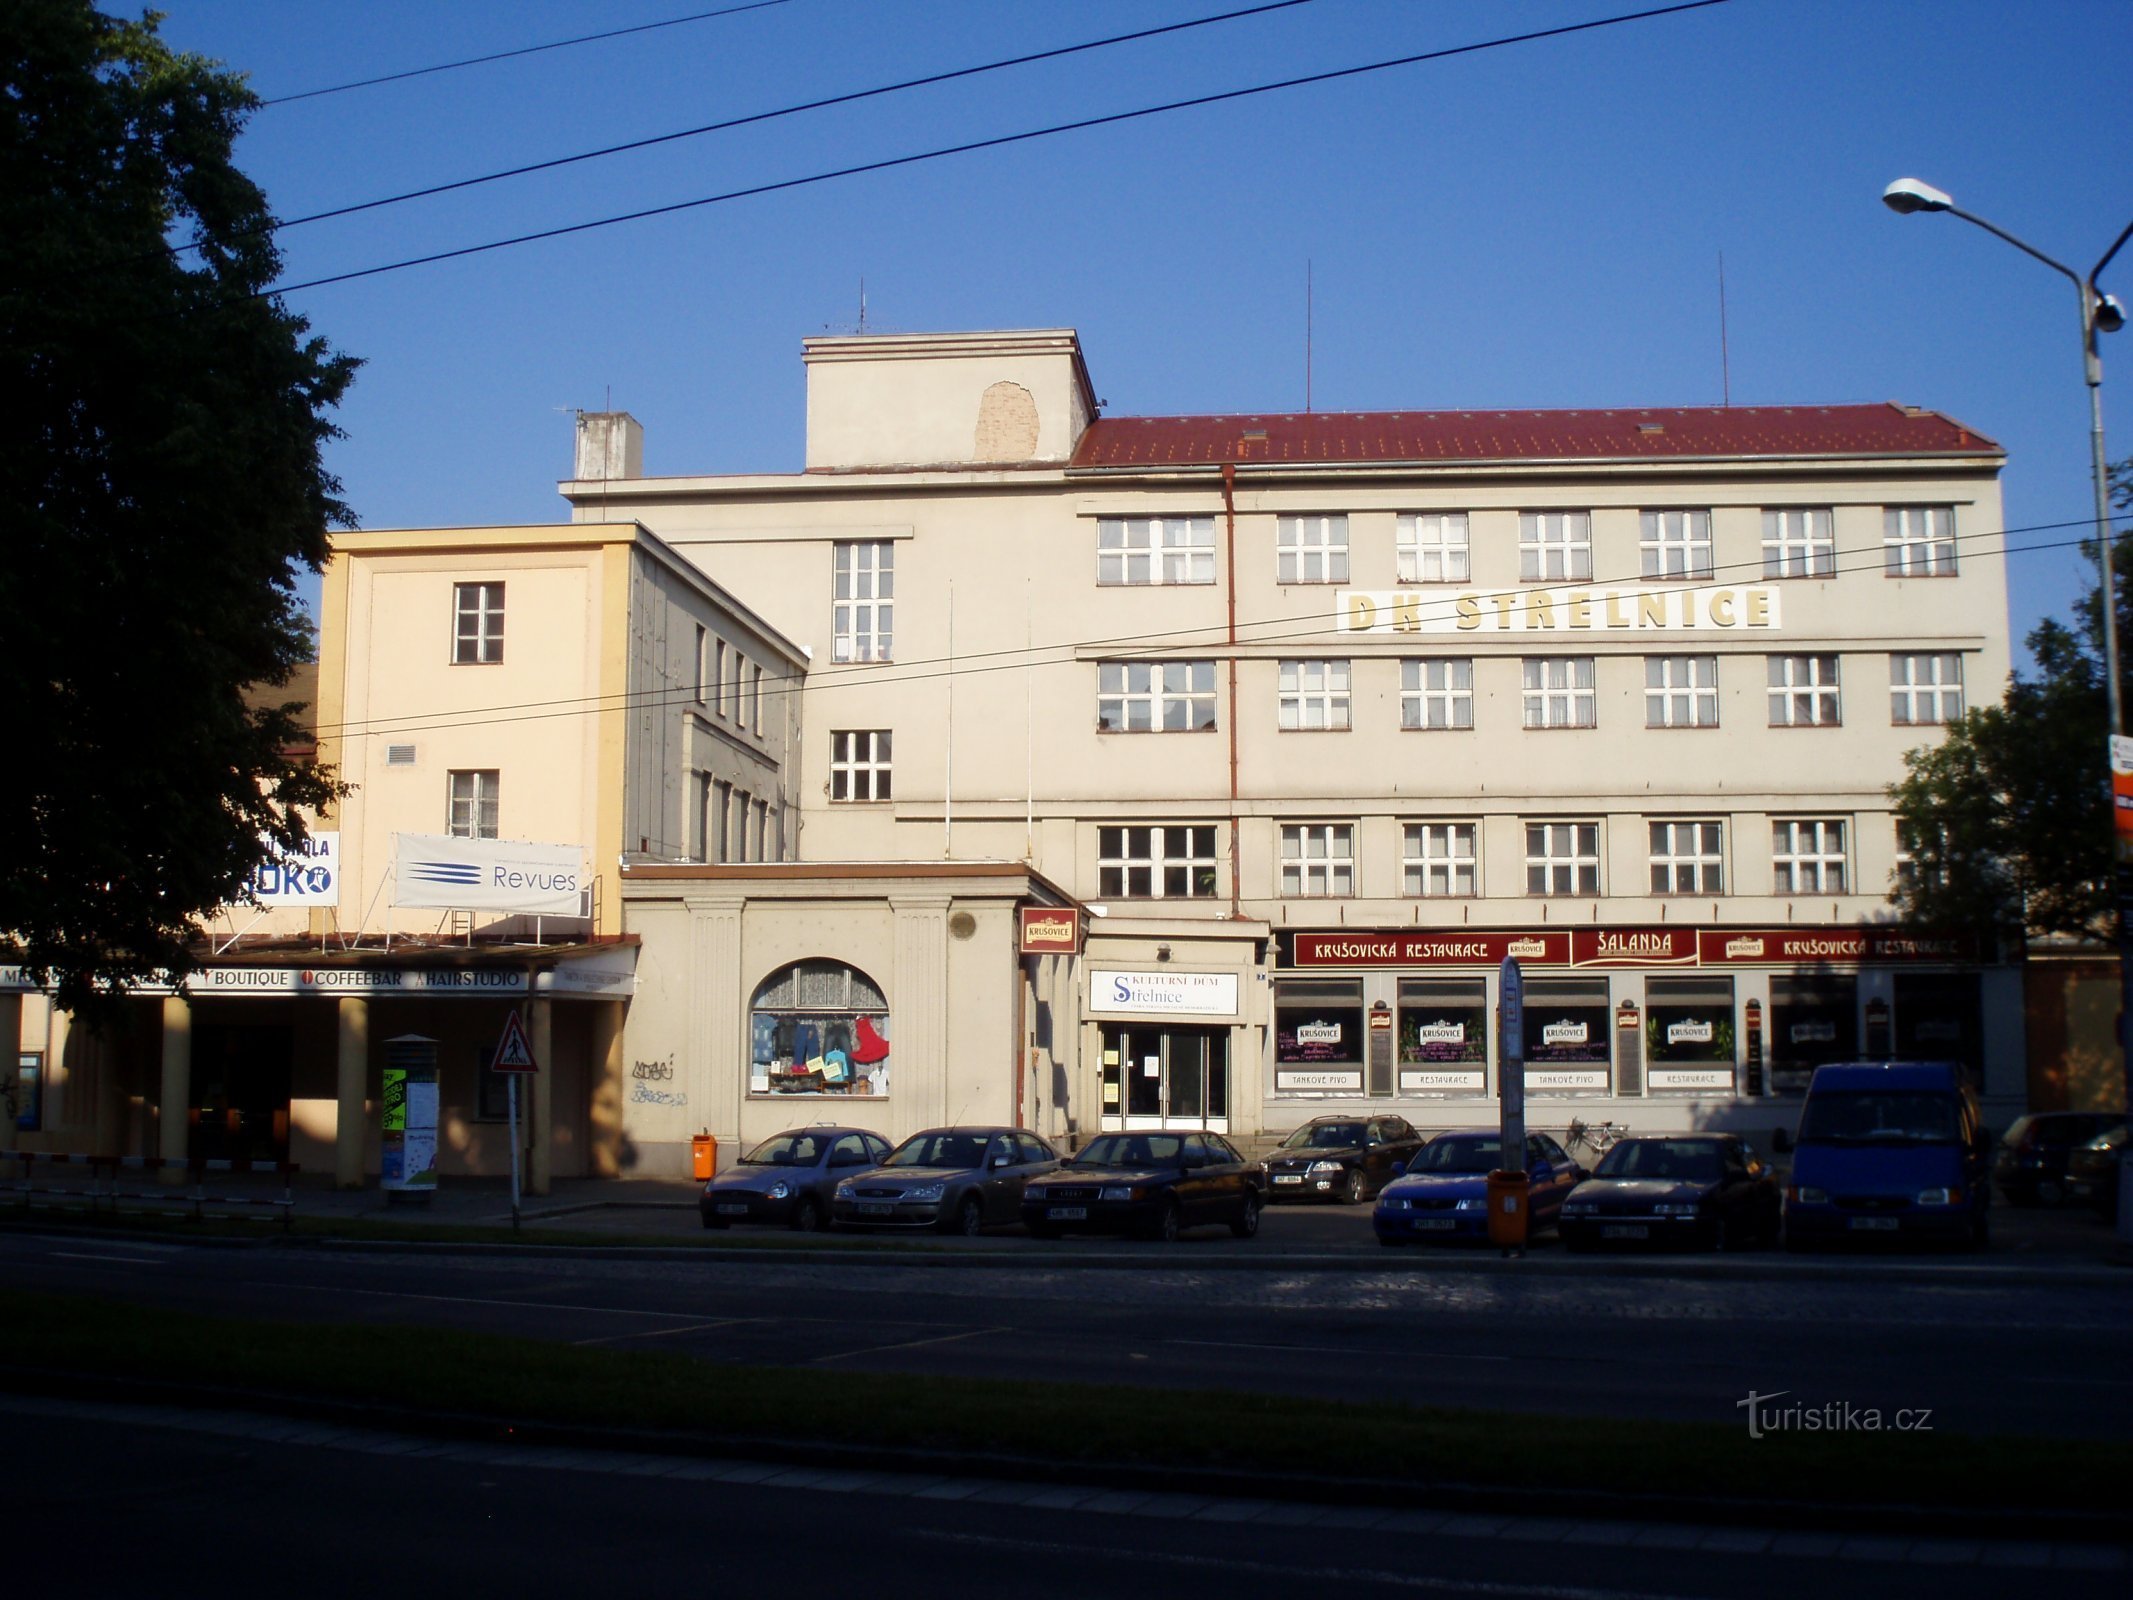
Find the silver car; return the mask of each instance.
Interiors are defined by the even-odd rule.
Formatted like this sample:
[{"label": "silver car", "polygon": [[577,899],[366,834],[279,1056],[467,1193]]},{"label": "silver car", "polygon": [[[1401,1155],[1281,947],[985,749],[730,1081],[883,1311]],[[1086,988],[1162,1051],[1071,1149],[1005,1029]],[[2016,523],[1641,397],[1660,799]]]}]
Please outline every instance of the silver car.
[{"label": "silver car", "polygon": [[838,1227],[930,1228],[953,1234],[976,1235],[989,1226],[1019,1220],[1022,1190],[1029,1179],[1057,1169],[1062,1158],[1043,1138],[1025,1129],[984,1126],[931,1129],[908,1137],[879,1167],[843,1179],[835,1187],[831,1212]]}]

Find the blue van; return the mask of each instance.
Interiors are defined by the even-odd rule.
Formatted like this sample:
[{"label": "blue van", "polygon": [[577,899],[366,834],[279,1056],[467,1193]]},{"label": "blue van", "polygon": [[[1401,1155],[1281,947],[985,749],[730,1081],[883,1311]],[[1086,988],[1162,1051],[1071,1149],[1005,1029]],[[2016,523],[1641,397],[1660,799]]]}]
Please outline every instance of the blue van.
[{"label": "blue van", "polygon": [[1816,1069],[1807,1090],[1783,1207],[1786,1244],[1793,1250],[1833,1238],[1935,1238],[1982,1248],[1988,1236],[1990,1142],[1961,1068],[1956,1063],[1887,1061],[1826,1064]]}]

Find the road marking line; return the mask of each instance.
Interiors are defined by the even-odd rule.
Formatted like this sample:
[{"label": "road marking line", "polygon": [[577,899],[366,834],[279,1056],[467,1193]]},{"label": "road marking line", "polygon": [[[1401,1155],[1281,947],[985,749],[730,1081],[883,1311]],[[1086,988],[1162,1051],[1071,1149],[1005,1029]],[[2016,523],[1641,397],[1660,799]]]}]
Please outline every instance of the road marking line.
[{"label": "road marking line", "polygon": [[[1271,1351],[1291,1353],[1334,1354],[1382,1360],[1389,1352],[1358,1348],[1183,1339],[1163,1340],[1166,1345],[1206,1348]],[[1433,1361],[1454,1360],[1510,1364],[1515,1358],[1503,1355],[1399,1351],[1401,1358],[1416,1356]]]},{"label": "road marking line", "polygon": [[335,1285],[297,1284],[267,1280],[251,1282],[248,1287],[271,1288],[286,1292],[295,1289],[317,1293],[340,1294],[469,1305],[506,1307],[518,1310],[566,1311],[628,1316],[673,1318],[687,1316],[691,1313],[647,1310],[637,1308],[538,1302],[488,1297],[453,1296],[392,1290],[381,1290]]},{"label": "road marking line", "polygon": [[757,1318],[729,1318],[720,1320],[693,1323],[678,1327],[654,1330],[646,1330],[580,1339],[570,1342],[576,1346],[589,1346],[625,1340],[637,1340],[667,1337],[693,1332],[744,1324],[765,1322],[771,1319]]},{"label": "road marking line", "polygon": [[59,1251],[50,1251],[46,1254],[52,1258],[91,1261],[115,1262],[130,1264],[166,1264],[163,1260],[152,1257],[132,1257]]},{"label": "road marking line", "polygon": [[985,1335],[1012,1331],[1010,1327],[1002,1326],[969,1330],[959,1333],[820,1356],[812,1358],[811,1364],[848,1359],[874,1354],[957,1341]]}]

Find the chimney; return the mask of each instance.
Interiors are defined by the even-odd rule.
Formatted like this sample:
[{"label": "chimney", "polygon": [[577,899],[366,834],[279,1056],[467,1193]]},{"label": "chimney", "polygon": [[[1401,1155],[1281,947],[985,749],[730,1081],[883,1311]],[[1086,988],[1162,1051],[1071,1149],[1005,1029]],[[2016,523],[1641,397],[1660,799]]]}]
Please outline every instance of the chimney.
[{"label": "chimney", "polygon": [[642,478],[643,427],[627,412],[578,412],[577,417],[574,479],[581,481]]}]

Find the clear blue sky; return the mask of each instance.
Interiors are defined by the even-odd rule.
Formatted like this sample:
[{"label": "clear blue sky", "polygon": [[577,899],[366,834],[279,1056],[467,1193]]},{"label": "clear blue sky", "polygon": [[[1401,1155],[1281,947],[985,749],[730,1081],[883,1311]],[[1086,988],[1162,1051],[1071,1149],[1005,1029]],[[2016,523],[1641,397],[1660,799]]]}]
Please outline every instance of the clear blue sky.
[{"label": "clear blue sky", "polygon": [[[2133,216],[2133,99],[2100,68],[2123,50],[2124,0],[1735,0],[1720,6],[794,189],[292,295],[329,341],[364,360],[330,462],[368,527],[559,520],[574,409],[627,408],[646,425],[649,473],[795,471],[803,453],[802,337],[854,327],[864,278],[870,330],[1078,327],[1099,392],[1115,415],[1303,408],[1306,263],[1315,283],[1312,401],[1319,410],[1716,404],[1722,397],[1718,264],[1724,255],[1734,404],[1899,400],[1948,412],[2008,447],[2007,525],[2078,524],[2090,514],[2086,409],[2072,287],[2010,247],[1951,217],[1895,217],[1877,199],[1888,180],[1916,175],[2083,272]],[[284,217],[912,77],[1230,9],[1246,0],[1041,5],[1005,0],[791,0],[765,9],[262,109],[239,154]],[[979,138],[1631,11],[1628,0],[1315,0],[1286,11],[746,128],[284,232],[287,282]],[[707,10],[728,0],[163,0],[167,39],[237,67],[268,97]],[[2070,605],[2085,568],[2070,548],[2010,559],[2013,636]],[[2133,455],[2133,330],[2106,344],[2105,410],[2115,458]],[[2133,303],[2133,246],[2104,279]]]}]

